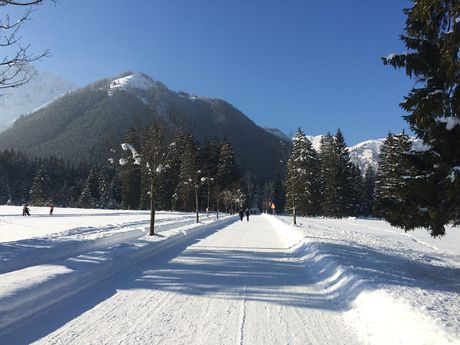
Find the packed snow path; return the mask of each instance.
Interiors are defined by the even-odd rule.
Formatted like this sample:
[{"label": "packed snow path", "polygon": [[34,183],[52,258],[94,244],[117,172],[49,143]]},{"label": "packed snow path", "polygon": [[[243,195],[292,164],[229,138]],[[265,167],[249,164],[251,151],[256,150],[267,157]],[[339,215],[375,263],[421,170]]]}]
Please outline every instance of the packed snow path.
[{"label": "packed snow path", "polygon": [[124,271],[75,296],[20,326],[5,339],[9,344],[20,343],[55,344],[358,344],[355,336],[346,326],[342,318],[341,305],[308,274],[302,261],[292,256],[291,245],[280,230],[273,227],[266,217],[252,216],[249,221],[237,222],[216,231],[212,230],[178,244],[135,267]]}]

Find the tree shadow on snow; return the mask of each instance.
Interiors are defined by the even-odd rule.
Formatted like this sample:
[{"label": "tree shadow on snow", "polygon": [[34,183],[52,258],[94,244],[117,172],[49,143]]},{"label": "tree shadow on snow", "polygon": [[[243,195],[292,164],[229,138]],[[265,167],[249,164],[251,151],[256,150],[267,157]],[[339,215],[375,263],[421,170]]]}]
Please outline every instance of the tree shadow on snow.
[{"label": "tree shadow on snow", "polygon": [[[143,289],[195,296],[208,296],[212,298],[266,302],[289,307],[342,311],[350,309],[350,304],[363,290],[384,285],[391,285],[397,287],[416,287],[430,291],[451,292],[460,294],[460,269],[442,266],[436,262],[425,262],[413,261],[402,255],[382,252],[370,247],[357,245],[330,243],[315,243],[313,247],[305,246],[305,252],[298,252],[297,256],[282,250],[266,248],[256,252],[250,248],[219,248],[200,246],[199,241],[217,231],[212,229],[187,239],[135,266],[127,269],[76,295],[35,318],[35,321],[27,323],[0,339],[0,343],[17,344],[29,343],[52,332],[113,295],[119,290]],[[320,254],[303,261],[300,256],[313,249]],[[341,266],[343,270],[337,270],[337,265]]]}]

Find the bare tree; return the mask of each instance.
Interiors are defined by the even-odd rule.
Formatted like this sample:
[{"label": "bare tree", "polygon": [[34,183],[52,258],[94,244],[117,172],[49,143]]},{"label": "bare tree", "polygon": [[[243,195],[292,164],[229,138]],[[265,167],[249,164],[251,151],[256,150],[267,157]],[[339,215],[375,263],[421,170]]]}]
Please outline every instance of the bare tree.
[{"label": "bare tree", "polygon": [[8,13],[4,14],[0,14],[0,47],[1,51],[0,62],[0,89],[13,88],[25,84],[33,78],[35,73],[35,69],[28,67],[29,63],[40,59],[49,55],[47,50],[37,55],[31,54],[28,52],[30,45],[21,43],[22,38],[19,33],[22,26],[28,21],[36,6],[40,5],[46,1],[55,1],[53,0],[0,0],[0,9],[7,9],[14,12],[13,8],[18,8],[23,7],[24,11],[13,19]]}]

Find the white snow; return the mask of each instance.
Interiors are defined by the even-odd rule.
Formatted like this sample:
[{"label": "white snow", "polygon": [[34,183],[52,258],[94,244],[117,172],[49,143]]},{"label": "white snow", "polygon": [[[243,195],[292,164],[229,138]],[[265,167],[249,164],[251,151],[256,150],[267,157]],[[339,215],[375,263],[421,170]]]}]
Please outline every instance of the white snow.
[{"label": "white snow", "polygon": [[307,139],[311,142],[314,149],[318,152],[320,151],[321,145],[321,141],[324,136],[325,135],[318,135],[314,136],[306,135]]},{"label": "white snow", "polygon": [[457,125],[460,126],[460,118],[458,117],[452,116],[450,117],[442,117],[437,119],[436,121],[440,123],[445,123],[446,125],[446,130],[450,131],[451,130],[457,126]]},{"label": "white snow", "polygon": [[386,56],[386,60],[389,62],[391,62],[397,54],[393,53],[391,53]]},{"label": "white snow", "polygon": [[141,73],[133,73],[133,74],[120,78],[114,80],[108,85],[108,90],[109,96],[113,90],[121,90],[138,89],[147,91],[155,85],[154,81],[149,78],[145,75]]},{"label": "white snow", "polygon": [[0,343],[9,345],[30,343],[39,344],[359,344],[460,344],[460,235],[456,229],[449,228],[445,239],[432,239],[423,230],[406,234],[379,220],[299,218],[299,226],[290,226],[291,217],[251,216],[249,222],[236,220],[237,215],[216,221],[215,216],[200,215],[203,223],[195,224],[195,214],[189,213],[157,212],[158,236],[148,237],[149,212],[141,211],[67,209],[55,209],[55,215],[49,217],[47,208],[32,208],[32,217],[21,217],[21,207],[0,206]]}]

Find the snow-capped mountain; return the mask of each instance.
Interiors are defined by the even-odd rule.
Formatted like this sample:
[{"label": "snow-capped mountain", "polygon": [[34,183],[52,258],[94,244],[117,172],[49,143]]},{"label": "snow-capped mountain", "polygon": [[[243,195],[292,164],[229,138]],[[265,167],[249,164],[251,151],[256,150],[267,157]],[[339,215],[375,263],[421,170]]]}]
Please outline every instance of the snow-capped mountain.
[{"label": "snow-capped mountain", "polygon": [[15,88],[5,89],[1,91],[0,102],[0,132],[9,126],[21,115],[33,112],[38,108],[48,103],[58,97],[72,90],[76,89],[76,85],[58,76],[51,73],[37,71],[34,67],[29,65],[28,68],[36,72],[35,77],[29,82],[19,87]]},{"label": "snow-capped mountain", "polygon": [[364,173],[366,169],[370,166],[376,170],[378,166],[378,159],[380,152],[382,146],[385,139],[376,139],[374,140],[368,140],[348,148],[349,150],[351,161],[358,165],[362,172]]},{"label": "snow-capped mountain", "polygon": [[[383,144],[386,139],[377,139],[375,140],[371,140],[365,141],[354,146],[348,148],[349,150],[351,160],[358,165],[363,173],[370,166],[377,170],[378,164],[378,158]],[[422,140],[411,136],[410,140],[412,143],[412,150],[417,151],[422,151],[428,148],[423,144]]]},{"label": "snow-capped mountain", "polygon": [[192,95],[182,91],[173,91],[160,82],[143,73],[127,72],[116,77],[97,81],[87,86],[66,94],[25,117],[21,117],[9,128],[0,134],[0,149],[14,149],[33,156],[54,156],[72,161],[93,163],[106,162],[111,149],[119,147],[129,128],[135,128],[139,135],[159,117],[164,125],[165,134],[172,137],[177,131],[190,131],[197,141],[203,143],[208,139],[228,140],[232,145],[238,157],[243,171],[248,171],[259,177],[269,179],[284,169],[281,163],[289,150],[289,140],[278,132],[275,134],[257,125],[243,113],[224,100]]}]

